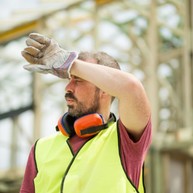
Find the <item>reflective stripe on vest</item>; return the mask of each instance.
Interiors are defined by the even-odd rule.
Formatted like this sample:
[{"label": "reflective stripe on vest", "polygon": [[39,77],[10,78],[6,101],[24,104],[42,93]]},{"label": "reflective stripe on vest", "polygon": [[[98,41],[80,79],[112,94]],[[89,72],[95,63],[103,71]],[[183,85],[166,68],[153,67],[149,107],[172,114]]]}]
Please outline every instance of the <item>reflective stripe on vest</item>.
[{"label": "reflective stripe on vest", "polygon": [[144,193],[143,181],[141,172],[140,184],[138,190],[133,186],[126,174],[121,163],[118,141],[116,122],[107,129],[102,131],[83,145],[74,157],[73,154],[68,144],[68,138],[59,133],[53,136],[41,139],[37,142],[35,150],[35,155],[38,173],[34,181],[36,193],[107,193],[132,193],[137,192]]}]

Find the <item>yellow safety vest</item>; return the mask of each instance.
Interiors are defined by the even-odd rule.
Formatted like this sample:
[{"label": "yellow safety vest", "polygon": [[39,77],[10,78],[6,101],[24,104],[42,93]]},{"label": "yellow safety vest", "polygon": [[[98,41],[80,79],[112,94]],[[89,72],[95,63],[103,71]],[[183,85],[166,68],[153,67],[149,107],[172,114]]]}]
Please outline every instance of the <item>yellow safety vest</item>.
[{"label": "yellow safety vest", "polygon": [[36,193],[132,193],[136,192],[140,193],[144,193],[143,178],[143,171],[141,174],[140,183],[138,189],[134,187],[125,172],[121,162],[119,148],[117,129],[116,122],[107,129],[102,131],[83,145],[77,153],[76,155],[73,155],[67,139],[69,139],[60,133],[58,133],[53,136],[41,139],[37,142],[35,150],[35,156],[38,173],[34,181]]}]

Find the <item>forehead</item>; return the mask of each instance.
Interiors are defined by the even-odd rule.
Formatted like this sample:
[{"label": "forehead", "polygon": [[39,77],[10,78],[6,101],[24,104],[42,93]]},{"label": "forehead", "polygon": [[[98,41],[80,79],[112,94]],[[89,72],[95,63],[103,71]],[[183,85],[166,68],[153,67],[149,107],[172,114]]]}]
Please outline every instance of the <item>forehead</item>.
[{"label": "forehead", "polygon": [[69,81],[74,81],[72,82],[77,81],[81,83],[78,85],[82,85],[83,87],[83,85],[91,87],[97,88],[94,84],[88,81],[77,76],[71,75],[71,79],[70,77]]},{"label": "forehead", "polygon": [[77,81],[75,80],[87,83],[91,84],[93,84],[88,81],[81,78],[77,76],[71,75],[71,78],[68,80],[72,80]]}]

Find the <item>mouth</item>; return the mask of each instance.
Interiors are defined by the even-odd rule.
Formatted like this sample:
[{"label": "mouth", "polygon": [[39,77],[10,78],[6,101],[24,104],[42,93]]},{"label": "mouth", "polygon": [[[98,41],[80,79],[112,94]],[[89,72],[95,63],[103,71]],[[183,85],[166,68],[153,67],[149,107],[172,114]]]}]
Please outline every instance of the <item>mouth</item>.
[{"label": "mouth", "polygon": [[72,105],[75,101],[76,103],[76,98],[71,94],[73,93],[66,93],[65,95],[65,99],[67,103],[67,105]]},{"label": "mouth", "polygon": [[69,105],[70,105],[76,101],[72,98],[67,97],[65,98],[68,106]]}]

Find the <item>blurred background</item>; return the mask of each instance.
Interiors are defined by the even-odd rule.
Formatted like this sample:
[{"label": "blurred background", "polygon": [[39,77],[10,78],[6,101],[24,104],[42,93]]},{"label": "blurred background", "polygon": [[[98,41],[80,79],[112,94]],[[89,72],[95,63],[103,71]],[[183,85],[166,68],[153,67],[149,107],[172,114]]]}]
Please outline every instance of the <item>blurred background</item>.
[{"label": "blurred background", "polygon": [[[115,57],[124,71],[130,72],[141,80],[148,94],[152,106],[153,128],[153,141],[145,163],[145,181],[147,193],[193,193],[193,105],[192,101],[193,93],[193,0],[105,0],[0,0],[0,193],[14,193],[19,191],[29,151],[33,143],[39,138],[54,133],[58,119],[66,110],[64,95],[65,81],[50,75],[32,74],[22,68],[26,63],[20,54],[24,47],[27,35],[32,32],[41,33],[57,40],[64,49],[82,51],[102,50]],[[116,113],[116,101],[111,109]]]}]

